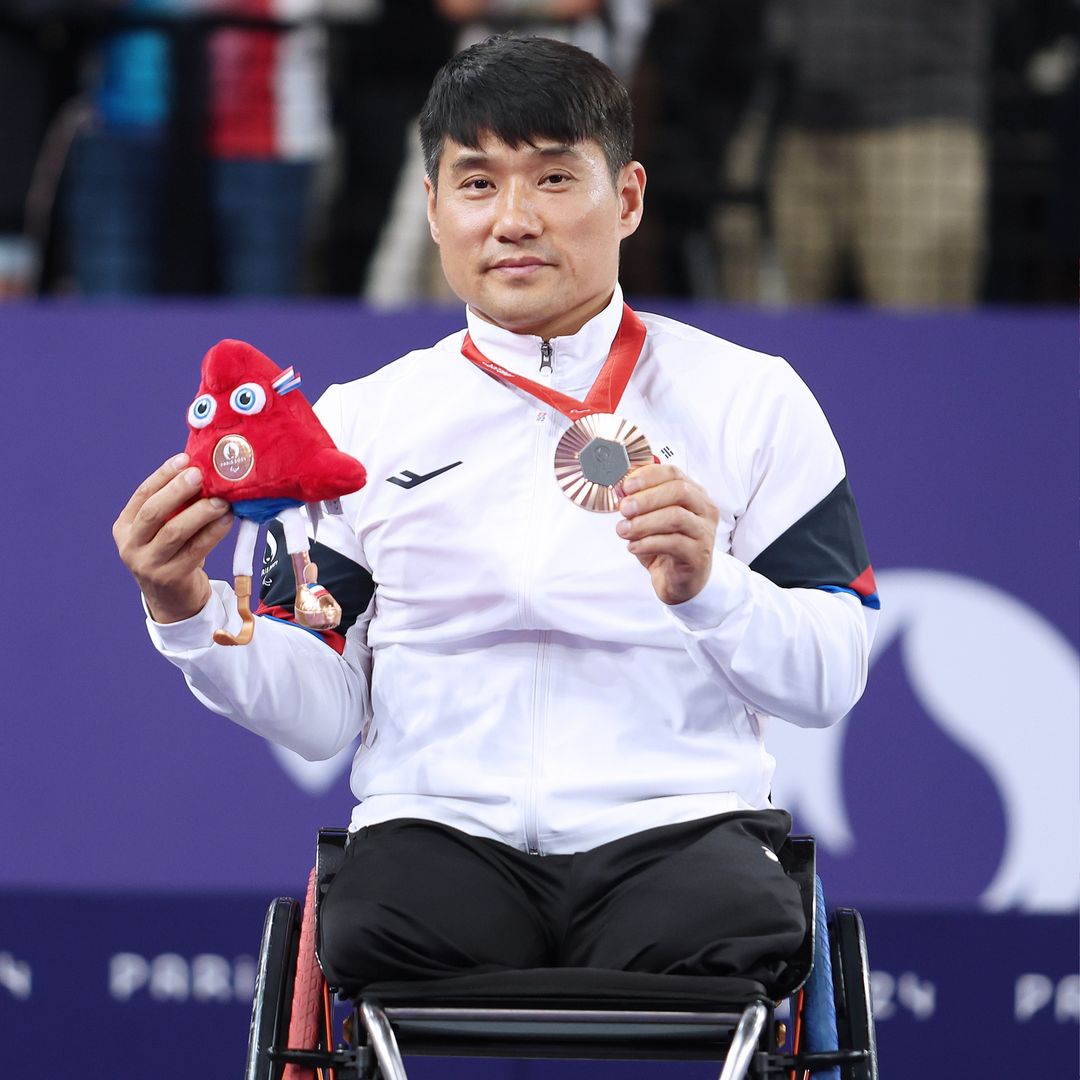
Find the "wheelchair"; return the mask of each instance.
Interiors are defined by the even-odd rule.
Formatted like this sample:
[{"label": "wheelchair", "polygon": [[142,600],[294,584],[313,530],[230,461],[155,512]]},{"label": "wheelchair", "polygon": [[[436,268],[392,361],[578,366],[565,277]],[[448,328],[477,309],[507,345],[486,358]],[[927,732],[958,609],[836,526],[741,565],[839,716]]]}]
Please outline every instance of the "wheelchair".
[{"label": "wheelchair", "polygon": [[878,1080],[877,1057],[865,933],[858,911],[839,908],[826,917],[812,837],[789,837],[778,857],[800,888],[808,929],[781,985],[770,990],[749,979],[560,968],[491,972],[428,981],[371,983],[349,1006],[344,1021],[335,1032],[334,989],[324,979],[316,953],[316,921],[323,896],[344,859],[347,831],[338,829],[321,830],[304,906],[291,897],[274,899],[266,916],[261,943],[244,1080],[407,1080],[403,1055],[560,1059],[699,1060],[722,1062],[721,1080],[827,1077],[831,1080]]}]

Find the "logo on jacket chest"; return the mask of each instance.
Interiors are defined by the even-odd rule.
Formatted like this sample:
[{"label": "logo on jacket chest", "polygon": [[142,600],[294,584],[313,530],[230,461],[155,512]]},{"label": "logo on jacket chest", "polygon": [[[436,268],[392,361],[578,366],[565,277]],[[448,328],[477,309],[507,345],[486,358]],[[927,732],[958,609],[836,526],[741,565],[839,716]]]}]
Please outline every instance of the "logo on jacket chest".
[{"label": "logo on jacket chest", "polygon": [[404,489],[409,490],[437,477],[462,464],[460,460],[423,474],[419,474],[409,469],[403,469],[397,474],[387,477],[386,481]]}]

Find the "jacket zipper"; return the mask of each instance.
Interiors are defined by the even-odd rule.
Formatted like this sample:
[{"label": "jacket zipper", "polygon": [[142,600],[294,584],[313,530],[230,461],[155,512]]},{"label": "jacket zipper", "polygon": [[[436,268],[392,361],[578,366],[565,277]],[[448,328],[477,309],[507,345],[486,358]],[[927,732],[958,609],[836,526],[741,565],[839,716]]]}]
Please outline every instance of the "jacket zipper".
[{"label": "jacket zipper", "polygon": [[542,631],[538,634],[532,702],[532,723],[529,770],[524,811],[524,835],[526,849],[529,855],[540,856],[545,855],[539,840],[538,814],[539,792],[548,690],[548,650],[550,638],[550,631]]},{"label": "jacket zipper", "polygon": [[[538,635],[533,685],[529,769],[523,811],[523,825],[525,848],[530,855],[544,856],[539,839],[539,790],[546,714],[548,650],[550,633],[542,630]],[[545,471],[542,459],[550,450],[550,439],[543,436],[551,429],[545,423],[537,442],[536,481],[541,482]],[[540,345],[540,373],[553,374],[553,344],[543,339]],[[528,616],[528,593],[532,582],[527,580],[523,583],[522,616]],[[532,562],[526,558],[526,567]]]}]

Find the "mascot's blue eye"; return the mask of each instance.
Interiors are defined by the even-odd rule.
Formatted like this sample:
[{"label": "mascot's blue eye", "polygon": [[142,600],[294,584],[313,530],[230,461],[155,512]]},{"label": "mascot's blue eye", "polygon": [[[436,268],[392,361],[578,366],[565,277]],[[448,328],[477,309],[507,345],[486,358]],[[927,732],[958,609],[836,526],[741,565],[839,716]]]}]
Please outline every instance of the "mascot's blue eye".
[{"label": "mascot's blue eye", "polygon": [[252,415],[261,412],[266,403],[266,395],[264,389],[258,383],[245,383],[235,388],[230,395],[230,406],[234,411],[243,415]]},{"label": "mascot's blue eye", "polygon": [[214,417],[216,410],[216,400],[209,394],[202,394],[189,407],[187,419],[190,426],[197,429],[207,426]]}]

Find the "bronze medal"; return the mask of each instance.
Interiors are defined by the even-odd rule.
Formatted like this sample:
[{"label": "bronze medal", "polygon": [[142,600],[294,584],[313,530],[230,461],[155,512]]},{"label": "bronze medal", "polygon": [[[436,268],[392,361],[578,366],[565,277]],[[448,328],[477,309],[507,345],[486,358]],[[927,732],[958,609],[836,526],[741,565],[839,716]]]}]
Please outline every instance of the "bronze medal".
[{"label": "bronze medal", "polygon": [[594,512],[613,512],[623,496],[622,481],[629,471],[655,460],[646,437],[631,424],[612,414],[620,400],[644,347],[647,332],[644,324],[624,302],[622,318],[607,357],[585,399],[581,401],[508,370],[493,362],[477,349],[469,333],[465,334],[461,348],[463,356],[492,376],[525,391],[555,408],[573,422],[556,447],[554,463],[555,478],[563,491],[576,505]]},{"label": "bronze medal", "polygon": [[222,437],[215,447],[212,458],[214,469],[223,479],[234,482],[242,480],[251,472],[254,464],[254,452],[249,442],[239,434],[229,434]]},{"label": "bronze medal", "polygon": [[622,481],[632,469],[653,462],[653,455],[645,435],[631,423],[611,414],[596,413],[576,421],[563,435],[556,449],[554,461],[555,477],[561,489],[575,504],[590,511],[603,513],[615,511],[623,496]]}]

